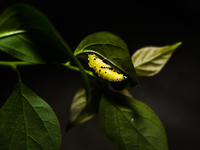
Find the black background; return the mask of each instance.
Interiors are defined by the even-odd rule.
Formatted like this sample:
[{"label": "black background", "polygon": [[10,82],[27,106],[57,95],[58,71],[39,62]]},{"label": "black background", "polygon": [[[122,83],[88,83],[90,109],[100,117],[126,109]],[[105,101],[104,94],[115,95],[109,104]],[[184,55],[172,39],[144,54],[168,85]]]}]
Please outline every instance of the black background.
[{"label": "black background", "polygon": [[[136,88],[129,89],[134,97],[144,102],[150,106],[160,118],[163,123],[166,130],[170,150],[179,150],[200,149],[199,141],[200,128],[199,110],[200,102],[199,89],[200,85],[199,52],[199,44],[200,34],[199,23],[200,11],[198,7],[198,1],[183,1],[167,2],[154,0],[135,2],[137,1],[78,1],[74,0],[66,1],[41,1],[14,1],[17,2],[24,2],[33,6],[42,11],[51,21],[55,27],[72,49],[73,51],[81,40],[87,35],[97,31],[109,31],[118,35],[127,43],[131,55],[138,49],[145,46],[161,46],[173,44],[182,41],[183,43],[175,52],[172,57],[161,72],[155,76],[151,77],[140,77],[139,79],[145,98],[143,99],[140,91]],[[85,123],[72,128],[68,133],[64,132],[68,120],[70,105],[74,95],[78,89],[82,86],[82,82],[79,73],[59,67],[20,67],[19,69],[24,83],[38,95],[48,102],[55,112],[60,122],[63,138],[61,150],[82,150],[86,149],[90,150],[115,149],[111,143],[106,139],[99,129],[98,120],[98,116]],[[0,79],[0,107],[10,95],[15,84],[16,78],[14,72],[9,68],[0,66]],[[15,2],[1,0],[0,10],[1,12],[7,7]],[[2,59],[6,57],[1,51],[0,53]]]}]

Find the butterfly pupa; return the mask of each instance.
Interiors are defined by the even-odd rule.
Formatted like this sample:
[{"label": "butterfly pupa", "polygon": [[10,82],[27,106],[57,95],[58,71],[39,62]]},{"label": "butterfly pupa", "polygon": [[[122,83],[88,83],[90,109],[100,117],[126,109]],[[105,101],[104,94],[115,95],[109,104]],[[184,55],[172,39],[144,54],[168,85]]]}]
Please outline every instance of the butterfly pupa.
[{"label": "butterfly pupa", "polygon": [[98,75],[99,76],[107,80],[116,82],[125,80],[127,77],[122,74],[119,73],[115,71],[114,70],[111,66],[105,63],[99,58],[94,54],[89,54],[88,57],[89,62],[88,63],[89,67],[93,68]]}]

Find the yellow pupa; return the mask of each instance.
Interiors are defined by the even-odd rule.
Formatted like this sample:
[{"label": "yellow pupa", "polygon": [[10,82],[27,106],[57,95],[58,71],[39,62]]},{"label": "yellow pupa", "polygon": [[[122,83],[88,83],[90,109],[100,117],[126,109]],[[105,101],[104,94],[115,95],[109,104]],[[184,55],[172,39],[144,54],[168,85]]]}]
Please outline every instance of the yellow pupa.
[{"label": "yellow pupa", "polygon": [[127,77],[122,74],[120,74],[113,70],[113,68],[109,65],[105,63],[99,58],[94,54],[89,54],[88,57],[89,62],[88,63],[89,67],[93,68],[98,75],[99,76],[107,80],[116,82],[121,81],[122,81],[127,78]]}]

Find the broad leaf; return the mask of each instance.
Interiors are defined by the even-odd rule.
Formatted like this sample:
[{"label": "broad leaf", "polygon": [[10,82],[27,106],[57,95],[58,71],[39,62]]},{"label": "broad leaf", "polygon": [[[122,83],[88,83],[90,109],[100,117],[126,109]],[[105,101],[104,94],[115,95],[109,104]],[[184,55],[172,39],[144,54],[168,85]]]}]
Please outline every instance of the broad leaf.
[{"label": "broad leaf", "polygon": [[102,97],[100,103],[99,116],[99,120],[101,129],[106,137],[108,137],[118,150],[167,150],[168,148],[167,144],[167,140],[164,128],[161,122],[154,112],[145,104],[137,100],[123,95],[119,93],[111,92],[111,91]]},{"label": "broad leaf", "polygon": [[75,56],[74,57],[72,52],[68,46],[53,27],[47,18],[39,11],[30,6],[23,4],[18,4],[10,7],[3,12],[0,17],[0,50],[10,55],[23,61],[30,62],[35,64],[58,63],[65,63],[69,61],[76,64],[79,68],[84,82],[87,90],[87,95],[88,97],[89,85],[89,81],[85,72],[82,66]]},{"label": "broad leaf", "polygon": [[128,48],[124,41],[119,37],[116,35],[109,32],[103,31],[105,32],[97,32],[90,35],[84,38],[76,49],[74,53],[77,56],[84,59],[87,63],[88,60],[87,55],[89,53],[94,53],[108,63],[115,69],[121,73],[127,76],[129,82],[124,85],[124,83],[122,89],[126,87],[131,87],[137,85],[138,85],[138,81],[136,73],[133,65],[132,64]]},{"label": "broad leaf", "polygon": [[86,99],[86,92],[84,88],[82,88],[79,90],[78,91],[74,97],[74,98],[71,105],[70,115],[70,119],[68,124],[66,130],[67,131],[71,128],[76,125],[84,122],[90,119],[96,114],[98,113],[99,106],[99,102],[101,98],[102,94],[102,91],[98,84],[92,84],[90,90],[90,94],[89,92],[90,97],[88,101]]},{"label": "broad leaf", "polygon": [[136,72],[138,76],[152,76],[158,73],[163,67],[167,62],[175,50],[180,44],[181,46],[181,42],[180,42],[172,45],[160,47],[151,46],[142,48],[136,51],[132,56],[132,63],[134,64]]},{"label": "broad leaf", "polygon": [[44,101],[29,89],[22,83],[18,83],[15,88],[13,92],[9,98],[0,110],[0,150],[28,150],[26,149],[34,150],[42,150],[46,149],[51,150],[59,150],[61,143],[61,137],[60,126],[56,116],[51,107]]},{"label": "broad leaf", "polygon": [[64,63],[68,61],[74,61],[74,57],[70,49],[66,43],[62,39],[57,32],[52,26],[46,17],[42,13],[30,6],[22,4],[18,4],[10,7],[3,12],[0,16],[0,50],[14,57],[27,62],[36,63],[56,63],[60,62]]}]

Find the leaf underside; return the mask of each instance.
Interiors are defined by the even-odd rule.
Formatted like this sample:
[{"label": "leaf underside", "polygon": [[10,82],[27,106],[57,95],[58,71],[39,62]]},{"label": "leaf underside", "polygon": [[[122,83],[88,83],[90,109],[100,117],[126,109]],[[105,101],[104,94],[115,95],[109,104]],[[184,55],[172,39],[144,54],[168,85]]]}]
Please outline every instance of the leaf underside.
[{"label": "leaf underside", "polygon": [[87,102],[86,95],[86,90],[83,88],[79,89],[74,97],[74,98],[71,105],[70,114],[70,119],[68,124],[66,130],[67,131],[71,128],[76,125],[84,122],[90,119],[95,115],[98,113],[99,107],[99,102],[101,98],[102,94],[102,90],[98,84],[94,84],[94,83],[90,85],[90,91],[89,95],[90,95],[89,99]]},{"label": "leaf underside", "polygon": [[120,88],[120,90],[138,85],[138,81],[136,73],[130,57],[128,48],[124,41],[121,38],[114,34],[106,31],[101,31],[103,32],[97,32],[89,35],[82,40],[79,45],[76,49],[74,53],[74,55],[84,59],[87,63],[88,62],[87,53],[94,53],[105,61],[109,63],[111,66],[122,74],[126,75],[128,78],[128,82]]},{"label": "leaf underside", "polygon": [[180,44],[181,46],[181,42],[180,42],[172,45],[160,47],[152,46],[142,48],[136,51],[132,56],[132,63],[134,64],[136,72],[138,76],[152,76],[156,74],[160,71],[161,71],[164,66],[170,58],[173,53]]}]

